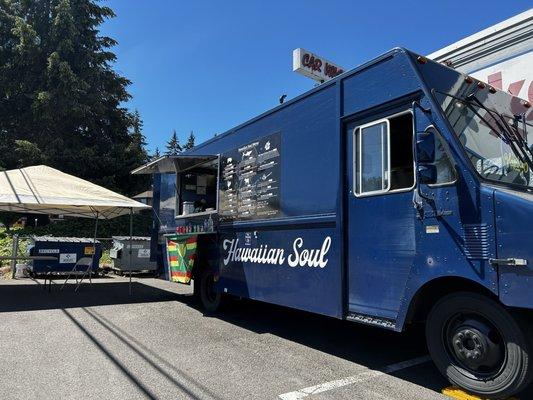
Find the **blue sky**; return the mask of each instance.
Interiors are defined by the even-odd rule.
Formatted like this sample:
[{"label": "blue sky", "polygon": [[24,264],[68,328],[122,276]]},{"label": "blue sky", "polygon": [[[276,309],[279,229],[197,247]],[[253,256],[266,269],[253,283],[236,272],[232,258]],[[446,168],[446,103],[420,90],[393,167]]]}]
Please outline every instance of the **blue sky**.
[{"label": "blue sky", "polygon": [[403,46],[422,54],[427,54],[530,8],[530,1],[461,0],[423,1],[289,0],[249,1],[103,0],[118,16],[102,26],[102,34],[115,38],[120,43],[114,50],[119,58],[114,68],[133,82],[129,92],[134,96],[127,107],[139,110],[144,121],[144,131],[151,151],[158,146],[162,151],[174,128],[183,140],[194,130],[199,143],[277,105],[279,96],[286,93],[291,99],[314,86],[311,80],[292,72],[292,49],[302,47],[349,69],[396,46]]}]

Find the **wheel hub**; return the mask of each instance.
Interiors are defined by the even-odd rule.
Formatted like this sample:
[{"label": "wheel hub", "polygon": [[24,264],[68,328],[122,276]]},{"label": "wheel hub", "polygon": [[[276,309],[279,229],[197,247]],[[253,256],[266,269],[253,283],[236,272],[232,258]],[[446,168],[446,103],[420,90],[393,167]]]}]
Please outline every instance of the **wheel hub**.
[{"label": "wheel hub", "polygon": [[454,350],[458,356],[468,360],[473,360],[480,359],[487,351],[487,344],[479,331],[472,329],[462,329],[453,336],[453,344]]},{"label": "wheel hub", "polygon": [[499,334],[496,333],[491,326],[477,319],[470,319],[464,321],[455,327],[451,340],[451,346],[454,353],[458,360],[471,370],[479,372],[491,371],[498,367],[502,362],[503,352],[500,345]]}]

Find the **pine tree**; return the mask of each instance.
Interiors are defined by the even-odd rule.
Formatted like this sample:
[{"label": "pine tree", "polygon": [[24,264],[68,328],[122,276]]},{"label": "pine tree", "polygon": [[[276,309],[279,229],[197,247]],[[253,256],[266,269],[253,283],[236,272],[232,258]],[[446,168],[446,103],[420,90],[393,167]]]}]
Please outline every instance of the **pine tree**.
[{"label": "pine tree", "polygon": [[191,131],[186,143],[184,146],[184,150],[188,150],[192,149],[195,145],[195,136],[193,131]]},{"label": "pine tree", "polygon": [[156,147],[154,152],[151,158],[153,160],[155,160],[161,157],[161,153],[160,152],[159,147]]},{"label": "pine tree", "polygon": [[147,184],[137,177],[132,177],[128,172],[146,161],[145,139],[142,134],[139,114],[130,112],[122,105],[131,98],[127,90],[130,81],[117,73],[112,67],[117,58],[111,49],[116,43],[114,39],[100,35],[99,26],[105,20],[114,17],[113,11],[96,0],[0,0],[0,166],[7,169],[26,166],[32,163],[42,162],[66,172],[128,194],[136,193]]},{"label": "pine tree", "polygon": [[176,130],[173,130],[173,133],[170,139],[167,143],[166,147],[167,151],[166,151],[165,155],[177,155],[181,153],[183,149],[182,148],[179,139],[177,135]]},{"label": "pine tree", "polygon": [[147,145],[146,139],[142,131],[143,127],[143,122],[140,115],[139,111],[135,110],[132,115],[131,127],[131,131],[130,135],[133,143],[136,145],[137,149],[142,150],[143,154],[142,157],[148,157],[145,149]]}]

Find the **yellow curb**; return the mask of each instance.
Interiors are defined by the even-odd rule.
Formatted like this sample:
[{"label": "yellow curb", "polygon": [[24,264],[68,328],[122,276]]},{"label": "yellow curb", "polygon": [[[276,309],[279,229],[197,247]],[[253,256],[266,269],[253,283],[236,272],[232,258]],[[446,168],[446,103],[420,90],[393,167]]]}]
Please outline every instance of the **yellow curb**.
[{"label": "yellow curb", "polygon": [[[485,400],[484,398],[469,394],[458,388],[454,387],[449,387],[442,390],[441,393],[453,399],[462,400]],[[506,400],[518,400],[517,398],[511,397],[513,398],[509,398]]]}]

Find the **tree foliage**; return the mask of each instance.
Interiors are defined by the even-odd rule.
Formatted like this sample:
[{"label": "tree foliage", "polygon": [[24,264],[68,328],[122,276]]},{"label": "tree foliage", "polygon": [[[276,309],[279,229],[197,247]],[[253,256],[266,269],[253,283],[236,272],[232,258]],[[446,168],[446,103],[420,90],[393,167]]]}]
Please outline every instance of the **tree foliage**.
[{"label": "tree foliage", "polygon": [[0,0],[0,168],[8,169],[43,163],[126,194],[132,194],[145,189],[148,183],[130,175],[130,171],[148,160],[140,115],[125,108],[123,104],[131,98],[127,90],[130,81],[112,69],[117,56],[111,50],[116,43],[114,39],[100,35],[99,27],[106,19],[114,17],[113,11],[94,0]]},{"label": "tree foliage", "polygon": [[181,145],[180,144],[179,138],[175,130],[174,130],[172,135],[169,141],[167,142],[165,155],[177,155],[181,153],[183,149]]},{"label": "tree foliage", "polygon": [[186,144],[184,145],[184,149],[187,150],[194,148],[195,144],[195,136],[193,131],[191,131],[189,136],[188,137]]},{"label": "tree foliage", "polygon": [[12,225],[16,222],[17,222],[21,215],[13,212],[0,212],[0,222],[5,228],[7,232],[10,232],[10,229]]}]

